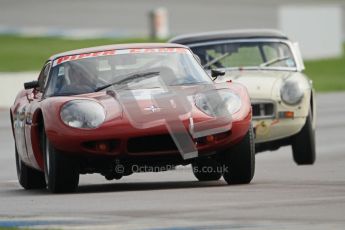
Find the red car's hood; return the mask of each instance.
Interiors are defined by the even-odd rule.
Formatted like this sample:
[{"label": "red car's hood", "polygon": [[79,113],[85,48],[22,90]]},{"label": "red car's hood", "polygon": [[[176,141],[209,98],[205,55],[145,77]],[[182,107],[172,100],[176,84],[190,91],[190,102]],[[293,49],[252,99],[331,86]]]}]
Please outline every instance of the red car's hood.
[{"label": "red car's hood", "polygon": [[182,120],[189,119],[191,116],[197,119],[201,117],[209,117],[194,106],[194,96],[204,91],[225,88],[227,84],[219,84],[218,86],[214,85],[172,86],[167,89],[160,88],[144,89],[137,89],[113,91],[110,90],[105,92],[88,94],[79,96],[99,101],[110,115],[119,116],[115,113],[121,112],[121,118],[130,120],[132,122],[138,122],[142,124],[153,122],[157,124],[164,121],[161,119],[173,119],[177,117]]},{"label": "red car's hood", "polygon": [[[188,86],[172,86],[168,88],[155,88],[135,89],[131,89],[111,90],[86,94],[66,97],[60,97],[68,100],[81,99],[87,99],[94,100],[100,102],[104,106],[107,111],[119,106],[123,109],[131,105],[139,106],[140,108],[145,110],[148,107],[154,106],[158,107],[158,103],[162,107],[166,107],[169,105],[165,105],[172,99],[175,99],[174,102],[178,107],[180,103],[189,102],[189,104],[194,104],[194,96],[200,93],[211,90],[224,89],[229,89],[229,83],[225,83],[215,84],[203,84]],[[237,87],[232,87],[236,91]]]},{"label": "red car's hood", "polygon": [[250,110],[250,103],[246,88],[239,84],[226,82],[225,83],[204,85],[182,86],[174,86],[167,89],[158,88],[148,89],[121,90],[115,91],[110,90],[80,95],[55,97],[48,98],[42,101],[43,112],[45,116],[52,116],[53,113],[56,114],[54,120],[59,119],[62,106],[69,101],[80,99],[85,99],[95,101],[99,103],[104,107],[106,114],[105,120],[101,127],[107,127],[118,126],[119,122],[125,124],[130,124],[137,128],[144,129],[147,127],[162,126],[166,124],[167,120],[180,120],[186,124],[190,124],[190,119],[197,123],[198,122],[214,119],[196,107],[194,100],[195,95],[208,90],[229,89],[238,94],[242,100],[242,107],[240,111],[232,116],[232,119],[243,119],[243,116],[247,115]]}]

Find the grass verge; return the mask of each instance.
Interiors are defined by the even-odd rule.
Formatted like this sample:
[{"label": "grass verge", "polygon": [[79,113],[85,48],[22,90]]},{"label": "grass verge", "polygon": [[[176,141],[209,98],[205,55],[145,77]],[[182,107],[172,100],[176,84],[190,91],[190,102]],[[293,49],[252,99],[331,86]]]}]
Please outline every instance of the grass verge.
[{"label": "grass verge", "polygon": [[[47,58],[52,55],[63,51],[100,45],[124,43],[143,42],[157,42],[146,38],[111,39],[88,39],[80,40],[59,38],[43,37],[34,37],[30,38],[26,37],[10,36],[0,36],[0,72],[36,71],[40,69]],[[344,47],[344,54],[342,58],[312,61],[308,61],[305,63],[306,69],[305,73],[313,80],[315,89],[318,91],[345,91],[345,44]]]},{"label": "grass verge", "polygon": [[0,230],[17,230],[18,228],[2,227],[0,227]]},{"label": "grass verge", "polygon": [[143,42],[153,42],[153,40],[144,38],[102,39],[84,39],[80,40],[49,37],[29,37],[7,36],[0,36],[0,72],[36,71],[41,69],[45,60],[54,54],[70,50],[94,46],[111,44]]},{"label": "grass verge", "polygon": [[317,91],[345,91],[345,44],[344,46],[343,56],[340,58],[322,60],[310,61],[306,61],[305,64],[306,68],[305,72],[313,81],[314,86]]}]

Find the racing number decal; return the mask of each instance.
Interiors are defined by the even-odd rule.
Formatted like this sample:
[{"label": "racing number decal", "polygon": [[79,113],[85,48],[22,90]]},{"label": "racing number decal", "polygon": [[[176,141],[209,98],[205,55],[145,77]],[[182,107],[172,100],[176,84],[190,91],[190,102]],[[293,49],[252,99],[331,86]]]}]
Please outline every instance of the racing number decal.
[{"label": "racing number decal", "polygon": [[[169,86],[165,83],[163,79],[169,79],[176,76],[170,76],[166,77],[162,77],[159,79],[164,87],[164,91],[162,91],[158,94],[151,94],[151,101],[155,104],[148,107],[143,110],[132,90],[116,97],[122,106],[132,126],[139,129],[146,129],[154,126],[163,121],[167,129],[183,158],[184,159],[194,158],[198,156],[198,151],[195,145],[195,138],[214,134],[216,133],[228,131],[231,127],[231,113],[221,117],[215,117],[212,119],[202,122],[194,123],[192,115],[192,104],[194,101],[189,99],[194,95],[189,95],[182,92],[178,94],[173,90],[169,90]],[[182,120],[189,120],[189,130],[186,129]],[[207,91],[216,90],[213,85],[208,87]],[[215,100],[221,101],[221,98],[217,98],[218,94],[214,93]],[[161,75],[168,74],[163,72],[162,71]],[[222,127],[224,128],[212,128],[214,127]]]}]

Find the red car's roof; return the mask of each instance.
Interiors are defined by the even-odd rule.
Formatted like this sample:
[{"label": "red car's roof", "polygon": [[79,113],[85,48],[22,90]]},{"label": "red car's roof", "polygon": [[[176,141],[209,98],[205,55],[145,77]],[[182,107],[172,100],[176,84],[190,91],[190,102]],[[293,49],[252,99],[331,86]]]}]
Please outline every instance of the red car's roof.
[{"label": "red car's roof", "polygon": [[72,55],[76,55],[85,53],[89,53],[103,51],[121,49],[132,49],[139,48],[137,49],[144,48],[185,48],[189,49],[189,48],[183,45],[167,43],[132,43],[130,44],[118,44],[101,46],[79,49],[56,54],[50,57],[49,60],[53,60],[59,57],[67,56]]}]

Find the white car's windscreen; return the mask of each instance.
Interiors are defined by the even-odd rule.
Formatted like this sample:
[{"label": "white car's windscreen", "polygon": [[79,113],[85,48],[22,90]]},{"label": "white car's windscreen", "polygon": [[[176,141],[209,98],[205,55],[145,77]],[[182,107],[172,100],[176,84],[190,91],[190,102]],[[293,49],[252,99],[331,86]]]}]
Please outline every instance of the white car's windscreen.
[{"label": "white car's windscreen", "polygon": [[244,42],[219,43],[207,45],[193,46],[192,47],[193,52],[199,56],[204,67],[209,69],[216,68],[288,68],[296,68],[296,64],[292,52],[287,44],[280,42]]}]

